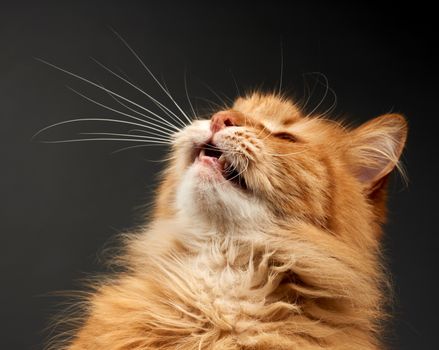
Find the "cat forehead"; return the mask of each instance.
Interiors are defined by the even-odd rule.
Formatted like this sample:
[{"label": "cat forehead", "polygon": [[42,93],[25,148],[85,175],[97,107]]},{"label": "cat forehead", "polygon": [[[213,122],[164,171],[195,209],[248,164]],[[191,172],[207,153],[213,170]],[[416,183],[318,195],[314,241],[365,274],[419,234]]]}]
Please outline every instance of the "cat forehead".
[{"label": "cat forehead", "polygon": [[232,109],[254,120],[272,133],[285,131],[305,136],[307,140],[314,141],[318,143],[328,140],[334,141],[343,139],[346,134],[347,129],[341,124],[322,117],[304,116],[298,106],[291,100],[281,96],[272,94],[265,95],[256,93],[236,99]]},{"label": "cat forehead", "polygon": [[254,119],[268,127],[288,127],[301,118],[301,113],[298,107],[289,100],[275,95],[263,95],[255,93],[246,97],[238,98],[233,105],[233,109],[246,115]]}]

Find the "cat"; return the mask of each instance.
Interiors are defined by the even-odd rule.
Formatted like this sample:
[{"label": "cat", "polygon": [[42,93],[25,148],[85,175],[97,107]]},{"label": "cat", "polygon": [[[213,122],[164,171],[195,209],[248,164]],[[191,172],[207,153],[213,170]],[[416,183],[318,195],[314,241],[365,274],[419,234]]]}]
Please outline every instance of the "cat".
[{"label": "cat", "polygon": [[195,121],[172,136],[171,156],[156,194],[155,204],[149,225],[125,237],[123,253],[113,261],[124,269],[95,284],[82,304],[84,309],[80,324],[62,348],[68,350],[212,349],[219,350],[260,349],[339,350],[343,349],[374,350],[383,348],[382,335],[389,289],[380,251],[381,227],[386,218],[386,187],[390,173],[398,166],[407,136],[407,124],[403,115],[385,114],[355,128],[345,126],[326,117],[306,116],[292,100],[278,94],[255,93],[237,98],[233,105],[215,113],[208,119]]}]

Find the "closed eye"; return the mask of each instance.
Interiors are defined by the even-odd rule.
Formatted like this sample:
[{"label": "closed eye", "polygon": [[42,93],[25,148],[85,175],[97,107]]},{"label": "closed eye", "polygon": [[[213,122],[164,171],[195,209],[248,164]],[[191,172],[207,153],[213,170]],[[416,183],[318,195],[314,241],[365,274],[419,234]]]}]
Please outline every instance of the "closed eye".
[{"label": "closed eye", "polygon": [[285,132],[280,132],[278,133],[274,133],[273,136],[279,139],[286,140],[292,142],[297,142],[297,138],[293,135]]}]

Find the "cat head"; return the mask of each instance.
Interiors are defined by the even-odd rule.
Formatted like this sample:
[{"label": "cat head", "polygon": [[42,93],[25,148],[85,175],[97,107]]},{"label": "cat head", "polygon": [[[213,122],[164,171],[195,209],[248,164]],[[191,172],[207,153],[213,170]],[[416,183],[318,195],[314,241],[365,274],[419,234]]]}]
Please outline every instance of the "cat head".
[{"label": "cat head", "polygon": [[267,220],[279,222],[303,220],[334,230],[341,230],[353,220],[378,222],[383,219],[383,193],[387,176],[397,165],[407,136],[407,124],[402,116],[395,114],[382,115],[356,128],[351,129],[323,117],[305,116],[295,104],[289,100],[275,95],[264,95],[256,93],[246,97],[238,98],[230,108],[213,114],[210,119],[196,121],[175,135],[173,146],[173,160],[170,164],[159,192],[156,214],[160,216],[174,215],[193,216],[214,224],[262,223]]}]

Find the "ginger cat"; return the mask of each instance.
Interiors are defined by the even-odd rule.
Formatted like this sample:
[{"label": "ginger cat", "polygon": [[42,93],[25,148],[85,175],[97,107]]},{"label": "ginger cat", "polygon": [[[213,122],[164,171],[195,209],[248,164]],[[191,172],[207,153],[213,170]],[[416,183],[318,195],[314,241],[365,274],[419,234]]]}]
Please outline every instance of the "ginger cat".
[{"label": "ginger cat", "polygon": [[380,262],[381,225],[385,220],[386,185],[389,173],[397,166],[407,136],[407,124],[402,116],[394,114],[383,115],[355,128],[348,128],[322,117],[305,116],[293,102],[277,95],[255,93],[236,100],[230,109],[220,111],[207,120],[196,120],[173,136],[171,158],[158,189],[152,220],[148,226],[126,237],[124,254],[115,258],[124,271],[96,284],[86,300],[81,324],[62,348],[70,350],[211,349],[219,350],[258,349],[339,350],[343,349],[370,350],[381,349],[382,322],[385,317],[386,277]]}]

